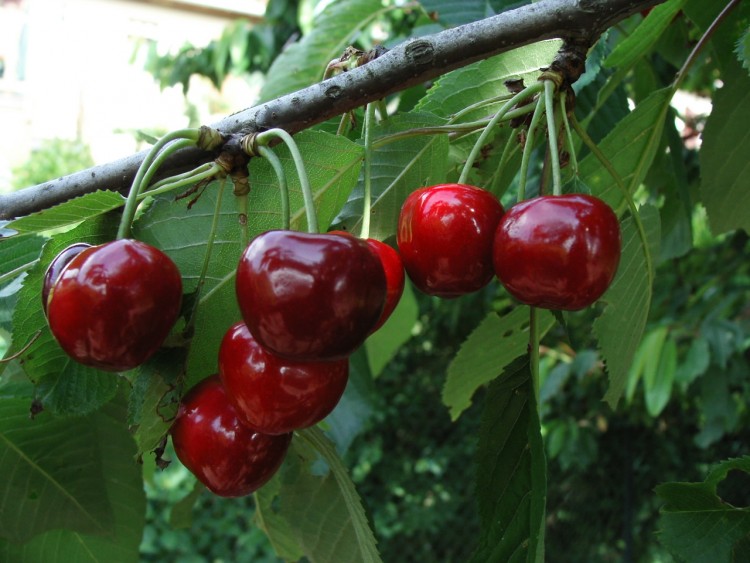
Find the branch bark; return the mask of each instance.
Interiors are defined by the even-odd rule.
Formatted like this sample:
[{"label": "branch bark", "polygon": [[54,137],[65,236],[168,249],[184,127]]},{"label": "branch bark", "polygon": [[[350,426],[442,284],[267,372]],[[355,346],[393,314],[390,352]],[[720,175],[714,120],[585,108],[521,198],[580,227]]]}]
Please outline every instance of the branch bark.
[{"label": "branch bark", "polygon": [[[398,91],[429,80],[474,62],[544,39],[560,38],[590,45],[607,29],[628,16],[659,3],[664,0],[544,0],[488,18],[428,36],[409,40],[362,66],[301,90],[228,116],[212,126],[225,134],[248,133],[279,127],[292,134]],[[9,219],[45,209],[75,197],[99,190],[127,191],[140,164],[146,155],[144,151],[119,160],[88,169],[42,184],[0,196],[0,219]],[[197,149],[186,149],[176,153],[164,163],[160,176],[164,177],[188,170],[212,159],[216,155]]]}]

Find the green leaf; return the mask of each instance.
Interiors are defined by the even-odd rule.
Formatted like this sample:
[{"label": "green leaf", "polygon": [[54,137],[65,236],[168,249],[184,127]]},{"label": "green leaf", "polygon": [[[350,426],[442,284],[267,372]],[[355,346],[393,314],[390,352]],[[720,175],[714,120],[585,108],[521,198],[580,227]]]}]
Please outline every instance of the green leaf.
[{"label": "green leaf", "polygon": [[488,389],[479,436],[477,459],[477,494],[482,531],[479,546],[472,559],[472,563],[503,563],[527,561],[544,561],[544,532],[546,493],[546,463],[537,408],[532,389],[528,358],[523,356],[507,366],[502,376],[494,381]]},{"label": "green leaf", "polygon": [[750,71],[750,26],[738,41],[736,48],[736,53],[739,61],[746,70]]},{"label": "green leaf", "polygon": [[32,266],[37,259],[39,258],[45,239],[34,234],[28,234],[26,235],[18,235],[6,238],[0,238],[0,287],[10,280],[14,279],[24,271]]},{"label": "green leaf", "polygon": [[255,504],[254,520],[257,526],[264,531],[278,557],[286,561],[299,561],[304,555],[289,524],[275,507],[275,501],[281,490],[281,479],[278,473],[271,480],[254,494]]},{"label": "green leaf", "polygon": [[424,10],[437,16],[439,22],[450,27],[461,25],[482,19],[493,14],[486,0],[423,0],[421,4]]},{"label": "green leaf", "polygon": [[[518,48],[467,66],[444,75],[438,79],[414,110],[420,112],[428,112],[446,118],[471,105],[509,92],[504,84],[506,80],[518,78],[523,79],[526,85],[530,84],[540,75],[540,68],[550,64],[562,44],[560,40],[539,41],[530,45]],[[463,121],[469,121],[485,117],[498,109],[499,105],[492,105],[467,113]]]},{"label": "green leaf", "polygon": [[[319,228],[323,232],[327,230],[333,219],[345,204],[357,182],[364,153],[363,147],[342,136],[315,130],[306,130],[295,135],[294,139],[300,151],[312,188]],[[281,223],[280,198],[277,177],[267,159],[257,158],[251,161],[250,168],[251,190],[249,197],[249,207],[256,215],[264,215],[262,230],[279,227]],[[288,148],[283,144],[273,149],[281,161],[284,168],[289,190],[292,229],[301,231],[308,230],[303,197],[297,171]],[[269,220],[276,220],[272,227],[266,226]]]},{"label": "green leaf", "polygon": [[[314,20],[312,30],[299,41],[285,48],[274,61],[267,73],[267,78],[260,94],[260,102],[266,102],[311,85],[322,80],[327,66],[331,60],[339,58],[361,30],[380,16],[384,10],[382,2],[378,0],[335,0],[326,6]],[[334,101],[338,93],[330,93],[331,97]]]},{"label": "green leaf", "polygon": [[418,317],[418,307],[411,283],[407,282],[404,288],[404,292],[397,306],[391,316],[381,328],[369,337],[365,343],[370,370],[373,377],[377,377],[383,370],[403,344],[411,338],[413,329]]},{"label": "green leaf", "polygon": [[[381,561],[373,535],[359,497],[344,466],[330,441],[316,427],[298,431],[298,436],[321,456],[331,470],[322,477],[310,474],[309,467],[301,466],[292,480],[284,482],[280,494],[281,512],[294,532],[300,546],[309,560],[313,563],[335,561],[374,563]],[[294,453],[301,457],[305,455],[294,440]]]},{"label": "green leaf", "polygon": [[[631,195],[640,186],[653,160],[660,143],[665,119],[673,92],[669,87],[654,92],[616,125],[614,129],[600,142],[599,148],[609,160]],[[591,188],[591,192],[605,201],[619,214],[625,207],[624,197],[614,180],[593,154],[589,154],[580,162],[579,171],[582,180]]]},{"label": "green leaf", "polygon": [[686,0],[670,0],[655,7],[644,21],[637,26],[630,35],[619,41],[614,49],[604,62],[604,67],[628,67],[633,64],[653,47],[670,24],[676,15],[682,8]]},{"label": "green leaf", "polygon": [[191,491],[172,506],[169,519],[170,526],[176,529],[190,529],[193,524],[193,509],[198,499],[206,490],[205,486],[196,480]]},{"label": "green leaf", "polygon": [[[0,561],[41,561],[45,563],[136,562],[139,558],[139,548],[145,522],[146,502],[140,466],[134,462],[135,446],[125,426],[125,408],[117,403],[110,403],[106,408],[84,419],[61,421],[52,418],[41,423],[46,427],[26,430],[24,421],[13,421],[13,428],[36,436],[30,452],[49,465],[50,477],[60,478],[63,473],[75,476],[75,484],[68,489],[78,502],[88,499],[110,515],[98,523],[107,526],[106,533],[89,534],[77,529],[75,524],[79,517],[65,519],[60,528],[37,536],[27,543],[19,545],[0,541]],[[38,511],[28,520],[19,518],[18,505],[13,505],[10,513],[0,507],[0,514],[5,513],[17,518],[26,532],[30,532],[38,519],[51,517],[64,520],[59,505],[51,504],[51,498],[39,494]],[[29,421],[27,414],[25,422],[31,427],[38,421]]]},{"label": "green leaf", "polygon": [[660,484],[655,490],[658,496],[665,501],[659,520],[659,540],[678,558],[695,563],[712,563],[718,561],[747,561],[750,557],[750,507],[740,508],[733,506],[718,496],[717,487],[732,470],[750,473],[750,456],[740,458],[724,461],[712,469],[704,482],[693,483],[679,482]]},{"label": "green leaf", "polygon": [[[448,368],[446,381],[442,393],[443,403],[449,408],[452,420],[456,420],[464,410],[470,406],[471,398],[477,389],[499,376],[511,362],[526,352],[529,341],[529,307],[519,306],[510,313],[502,317],[493,312],[488,315],[464,342]],[[554,316],[548,311],[539,309],[538,314],[540,336],[546,333],[554,324]]]},{"label": "green leaf", "polygon": [[[640,236],[632,219],[628,218],[621,223],[622,246],[622,255],[616,278],[602,299],[607,304],[603,313],[594,323],[593,330],[599,342],[599,347],[605,360],[610,382],[609,388],[604,398],[615,409],[627,383],[629,370],[644,331],[652,298],[652,285]],[[649,243],[656,244],[659,240],[659,217],[656,208],[646,205],[639,210]]]},{"label": "green leaf", "polygon": [[750,160],[746,157],[750,150],[750,131],[746,126],[747,108],[750,104],[750,77],[744,71],[725,76],[725,86],[714,96],[712,112],[706,123],[700,152],[701,178],[700,192],[707,211],[712,232],[718,234],[741,228],[750,233],[750,220],[747,211],[750,206],[750,193],[747,189],[748,181],[750,177]]},{"label": "green leaf", "polygon": [[[370,237],[383,240],[395,235],[400,208],[407,196],[417,188],[442,182],[446,176],[448,164],[448,140],[446,135],[419,136],[379,145],[385,137],[415,128],[442,125],[446,121],[429,114],[397,114],[373,129],[373,142],[376,147],[371,168],[372,208]],[[359,183],[337,220],[352,233],[360,232],[363,205],[364,183],[361,176]]]},{"label": "green leaf", "polygon": [[704,373],[709,367],[711,355],[708,342],[705,338],[698,336],[692,340],[691,344],[686,357],[683,363],[679,365],[675,375],[675,380],[680,384],[686,386],[693,382],[696,378]]},{"label": "green leaf", "polygon": [[65,528],[82,533],[106,534],[112,531],[113,521],[111,508],[106,501],[105,476],[95,429],[87,419],[71,420],[55,418],[46,413],[30,418],[28,401],[17,399],[0,400],[0,472],[4,475],[2,501],[0,505],[0,537],[15,542],[24,542],[41,533],[57,528]]},{"label": "green leaf", "polygon": [[643,375],[645,400],[648,413],[653,417],[657,417],[664,409],[670,398],[677,365],[677,349],[675,341],[668,336],[666,327],[661,327],[655,331],[658,344],[658,349],[647,355]]},{"label": "green leaf", "polygon": [[8,224],[7,228],[14,229],[22,233],[39,232],[66,227],[103,215],[124,205],[125,198],[117,192],[107,191],[98,191],[79,197],[75,198],[53,207],[18,219]]}]

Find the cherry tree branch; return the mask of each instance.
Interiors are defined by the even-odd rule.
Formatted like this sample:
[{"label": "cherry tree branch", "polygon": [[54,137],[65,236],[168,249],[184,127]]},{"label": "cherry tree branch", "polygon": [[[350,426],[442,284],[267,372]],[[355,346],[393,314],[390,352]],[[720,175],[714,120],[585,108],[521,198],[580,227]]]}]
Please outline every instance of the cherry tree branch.
[{"label": "cherry tree branch", "polygon": [[[245,134],[279,127],[293,134],[390,94],[433,79],[450,71],[503,52],[544,39],[560,38],[583,45],[592,45],[605,30],[628,16],[659,3],[664,0],[544,0],[488,18],[431,35],[409,40],[364,65],[298,91],[233,114],[212,125],[224,134]],[[103,189],[126,192],[147,152],[143,151],[125,158],[78,172],[49,182],[0,196],[0,219],[9,219],[42,210],[77,196]],[[163,165],[160,177],[168,176],[188,170],[213,159],[216,154],[193,148],[176,151]]]}]

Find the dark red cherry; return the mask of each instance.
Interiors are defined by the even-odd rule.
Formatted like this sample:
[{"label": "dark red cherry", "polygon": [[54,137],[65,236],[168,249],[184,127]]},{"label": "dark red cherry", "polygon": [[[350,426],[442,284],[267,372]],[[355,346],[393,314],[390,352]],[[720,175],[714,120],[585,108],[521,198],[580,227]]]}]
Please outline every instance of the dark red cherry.
[{"label": "dark red cherry", "polygon": [[293,434],[272,436],[258,432],[242,423],[229,399],[219,377],[215,375],[200,382],[185,395],[171,429],[172,440],[177,456],[185,467],[189,470],[212,492],[223,497],[238,497],[250,494],[267,482],[279,468],[288,449]]},{"label": "dark red cherry", "polygon": [[139,241],[123,239],[84,249],[71,259],[50,288],[47,303],[48,322],[53,335],[66,353],[80,363],[106,371],[125,371],[142,364],[156,352],[168,335],[179,314],[182,296],[182,286],[180,272],[168,256],[158,249]]},{"label": "dark red cherry", "polygon": [[366,241],[370,248],[378,257],[384,269],[387,290],[384,308],[378,321],[373,330],[373,332],[380,328],[386,321],[394,311],[403,293],[405,282],[405,273],[403,263],[399,254],[394,248],[383,242],[375,239],[368,238]]},{"label": "dark red cherry", "polygon": [[252,336],[244,323],[240,322],[229,329],[222,341],[219,353],[219,373],[230,400],[236,408],[239,417],[249,426],[265,434],[282,434],[311,426],[325,418],[336,406],[344,391],[348,380],[348,360],[316,361],[301,362],[282,358],[261,347]]},{"label": "dark red cherry", "polygon": [[592,304],[606,291],[616,274],[621,252],[620,230],[617,217],[608,205],[596,197],[579,194],[558,196],[543,196],[521,202],[509,209],[498,225],[494,249],[494,266],[498,277],[510,294],[523,303],[534,306],[562,310],[579,310]]},{"label": "dark red cherry", "polygon": [[492,241],[496,227],[503,213],[503,208],[495,196],[489,192],[473,186],[458,184],[444,184],[419,189],[409,195],[402,207],[398,222],[397,243],[406,272],[417,288],[427,294],[450,298],[476,291],[485,286],[493,278],[492,257]]},{"label": "dark red cherry", "polygon": [[345,358],[360,346],[377,322],[383,309],[386,295],[386,281],[382,265],[366,243],[354,237],[328,234],[312,234],[289,231],[270,231],[257,236],[243,253],[237,269],[236,288],[238,303],[244,320],[255,339],[264,347],[283,357],[300,360],[328,360]]},{"label": "dark red cherry", "polygon": [[49,297],[52,287],[56,282],[64,269],[72,259],[86,249],[92,246],[86,243],[76,243],[62,250],[52,261],[48,267],[43,278],[42,299],[43,309],[46,316]]}]

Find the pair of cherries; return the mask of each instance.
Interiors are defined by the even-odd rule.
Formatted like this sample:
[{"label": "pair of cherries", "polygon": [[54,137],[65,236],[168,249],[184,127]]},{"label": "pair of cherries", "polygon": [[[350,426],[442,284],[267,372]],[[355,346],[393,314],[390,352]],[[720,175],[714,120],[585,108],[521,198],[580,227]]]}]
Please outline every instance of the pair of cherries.
[{"label": "pair of cherries", "polygon": [[621,251],[620,231],[617,217],[608,205],[596,197],[580,194],[536,197],[516,204],[506,212],[493,194],[477,187],[460,184],[445,184],[418,189],[409,196],[402,207],[398,224],[397,243],[406,271],[416,286],[425,293],[449,298],[480,290],[496,275],[511,295],[524,304],[558,310],[580,310],[596,302],[611,284],[618,267]]},{"label": "pair of cherries", "polygon": [[224,496],[248,495],[270,479],[284,459],[294,431],[314,425],[327,416],[340,400],[348,381],[349,367],[348,357],[388,318],[402,294],[405,276],[399,255],[394,249],[376,240],[364,241],[345,234],[310,234],[288,231],[269,231],[255,238],[242,255],[236,273],[236,295],[243,320],[233,325],[225,334],[219,349],[218,375],[202,381],[185,396],[171,431],[176,452],[181,461],[214,493]]}]

